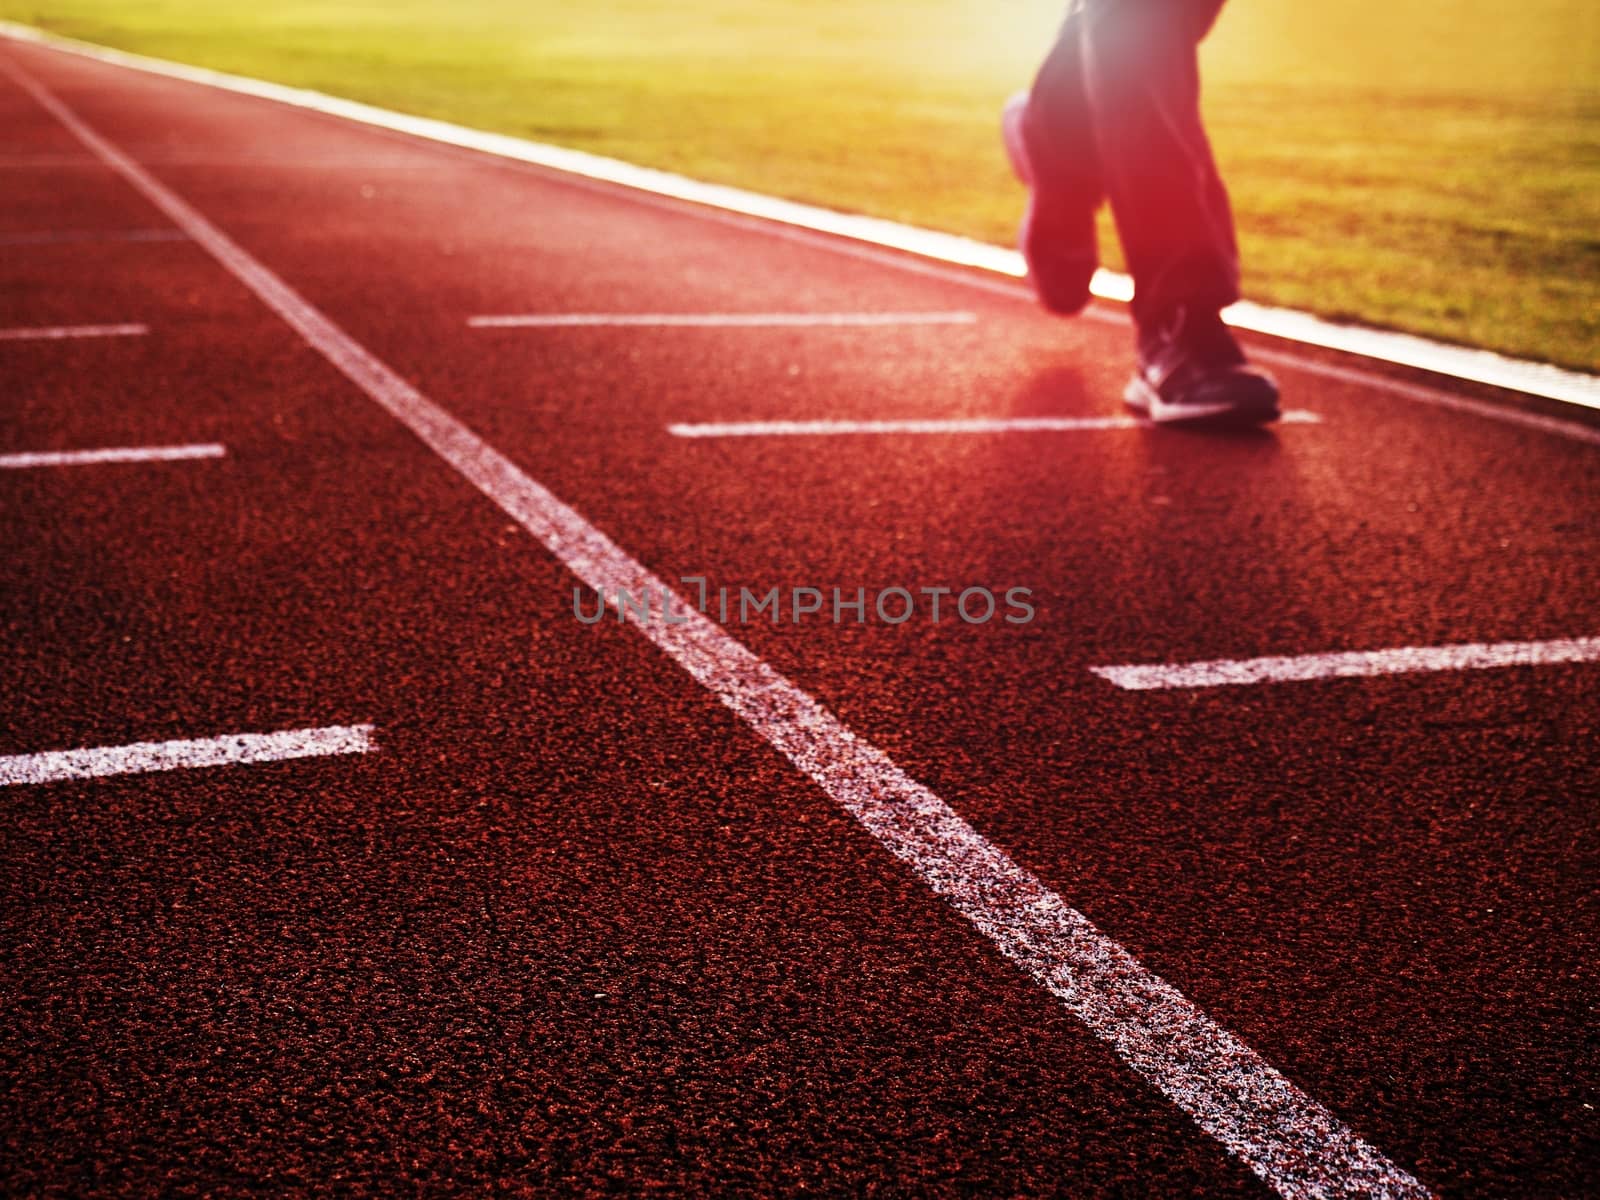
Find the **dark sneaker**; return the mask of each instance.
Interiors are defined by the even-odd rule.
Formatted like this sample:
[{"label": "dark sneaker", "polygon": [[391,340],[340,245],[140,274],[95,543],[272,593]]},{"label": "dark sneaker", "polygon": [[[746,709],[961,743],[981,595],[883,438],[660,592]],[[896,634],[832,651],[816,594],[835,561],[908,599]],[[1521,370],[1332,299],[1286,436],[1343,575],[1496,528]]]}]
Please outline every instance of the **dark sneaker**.
[{"label": "dark sneaker", "polygon": [[1019,232],[1019,247],[1028,266],[1029,278],[1043,307],[1059,315],[1075,315],[1090,301],[1089,285],[1098,263],[1094,212],[1060,211],[1064,206],[1052,205],[1050,196],[1042,194],[1024,133],[1024,120],[1028,102],[1027,91],[1012,96],[1003,109],[1001,125],[1004,144],[1014,173],[1029,190],[1028,204]]},{"label": "dark sneaker", "polygon": [[1217,313],[1179,308],[1139,336],[1139,368],[1124,390],[1124,402],[1158,424],[1199,423],[1253,426],[1279,418],[1279,389],[1271,376],[1251,365]]}]

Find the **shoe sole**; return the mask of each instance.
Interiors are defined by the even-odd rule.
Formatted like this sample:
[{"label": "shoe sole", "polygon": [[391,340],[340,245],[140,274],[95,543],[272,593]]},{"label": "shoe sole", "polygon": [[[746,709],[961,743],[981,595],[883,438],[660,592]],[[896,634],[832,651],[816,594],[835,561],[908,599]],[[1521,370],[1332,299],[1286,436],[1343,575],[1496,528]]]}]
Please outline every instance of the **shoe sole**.
[{"label": "shoe sole", "polygon": [[1217,426],[1251,426],[1269,423],[1280,417],[1278,390],[1269,380],[1258,376],[1245,377],[1229,396],[1206,403],[1173,404],[1167,401],[1139,375],[1135,375],[1125,387],[1123,398],[1127,406],[1143,414],[1153,423],[1161,425],[1202,424]]}]

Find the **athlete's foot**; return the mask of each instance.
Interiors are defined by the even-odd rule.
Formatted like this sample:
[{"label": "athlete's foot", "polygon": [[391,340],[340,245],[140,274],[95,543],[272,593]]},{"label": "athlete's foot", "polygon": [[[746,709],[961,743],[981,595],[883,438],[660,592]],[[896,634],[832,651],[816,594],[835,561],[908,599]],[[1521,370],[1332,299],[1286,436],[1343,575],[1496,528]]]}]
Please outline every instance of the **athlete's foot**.
[{"label": "athlete's foot", "polygon": [[1177,307],[1139,332],[1139,366],[1123,393],[1126,404],[1160,424],[1200,423],[1220,425],[1257,425],[1279,418],[1279,390],[1271,376],[1251,365],[1216,311]]},{"label": "athlete's foot", "polygon": [[1014,94],[1003,110],[1001,126],[1004,144],[1014,173],[1029,190],[1029,200],[1019,233],[1019,247],[1028,267],[1029,279],[1043,307],[1060,315],[1076,315],[1090,300],[1090,282],[1098,264],[1094,212],[1063,197],[1052,196],[1043,184],[1025,137],[1025,118],[1029,93]]}]

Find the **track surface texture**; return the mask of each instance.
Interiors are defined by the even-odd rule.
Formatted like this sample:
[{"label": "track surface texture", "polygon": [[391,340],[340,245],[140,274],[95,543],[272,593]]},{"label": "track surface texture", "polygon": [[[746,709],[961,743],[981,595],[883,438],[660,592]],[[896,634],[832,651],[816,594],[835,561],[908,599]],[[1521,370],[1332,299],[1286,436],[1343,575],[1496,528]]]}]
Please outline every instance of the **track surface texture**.
[{"label": "track surface texture", "polygon": [[[781,622],[726,620],[727,639],[819,706],[806,738],[845,728],[1013,863],[1408,1178],[1440,1196],[1573,1197],[1600,1193],[1595,1077],[1600,664],[1584,661],[1262,681],[1125,691],[1092,669],[1600,636],[1600,446],[1273,359],[1289,407],[1321,418],[1242,435],[1127,427],[682,437],[673,425],[1117,417],[1131,336],[1116,314],[1060,323],[982,277],[915,269],[826,240],[22,44],[0,44],[0,330],[143,325],[141,334],[0,341],[0,456],[155,446],[211,450],[3,470],[2,757],[133,746],[141,771],[10,781],[0,822],[0,1190],[9,1195],[464,1194],[1262,1196],[1319,1194],[1291,1169],[1254,1166],[1074,1009],[1026,968],[837,795],[852,786],[762,729],[760,672],[720,683],[665,635],[574,618],[572,556],[382,406],[177,218],[61,120],[66,111],[391,373],[497,454],[485,477],[533,480],[661,580],[704,575],[714,588],[1031,588],[1033,621]],[[926,321],[471,324],[474,316],[970,313]],[[240,743],[180,763],[193,740],[311,730],[274,758]],[[975,858],[951,890],[1010,904]],[[720,647],[716,609],[686,636]],[[1321,1194],[1379,1194],[1352,1177]],[[1516,399],[1455,390],[1518,414]]]}]

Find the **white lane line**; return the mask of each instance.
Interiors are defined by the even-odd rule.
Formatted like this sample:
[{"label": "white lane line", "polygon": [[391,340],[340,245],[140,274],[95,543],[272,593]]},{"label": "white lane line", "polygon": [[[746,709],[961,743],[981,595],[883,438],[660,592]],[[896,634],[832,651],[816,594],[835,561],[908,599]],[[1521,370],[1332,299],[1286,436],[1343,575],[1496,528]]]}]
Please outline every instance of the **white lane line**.
[{"label": "white lane line", "polygon": [[973,325],[978,319],[973,312],[862,312],[858,313],[656,313],[524,314],[475,316],[468,319],[467,325],[477,328],[661,327],[799,328],[812,327],[864,327]]},{"label": "white lane line", "polygon": [[187,241],[186,235],[175,229],[131,229],[127,230],[63,230],[0,234],[0,246],[35,246],[111,242],[154,243]]},{"label": "white lane line", "polygon": [[142,324],[120,324],[116,325],[95,325],[0,329],[0,340],[51,340],[132,336],[142,336],[149,332],[148,327]]},{"label": "white lane line", "polygon": [[226,456],[226,448],[219,444],[191,444],[173,446],[109,448],[90,450],[0,454],[0,469],[18,469],[86,465],[159,462],[220,458]]},{"label": "white lane line", "polygon": [[[681,625],[628,614],[643,634],[799,768],[890,851],[1077,1017],[1133,1069],[1285,1197],[1426,1197],[1429,1191],[1304,1092],[965,822],[953,809],[718,625],[675,594]],[[35,80],[10,65],[0,64],[18,83],[368,395],[532,535],[589,588],[668,591],[666,584],[455,417],[419,392],[171,190],[99,135]]]},{"label": "white lane line", "polygon": [[1176,664],[1101,666],[1089,668],[1093,673],[1126,690],[1182,689],[1417,673],[1600,662],[1600,638],[1577,638],[1530,642],[1478,643],[1290,656],[1273,656],[1239,660],[1215,660]]},{"label": "white lane line", "polygon": [[[668,432],[680,438],[705,438],[791,436],[988,434],[1026,432],[1078,432],[1154,428],[1153,422],[1133,416],[1071,417],[879,420],[871,421],[834,420],[715,423],[678,423],[667,426]],[[1319,424],[1322,418],[1310,411],[1290,410],[1283,413],[1279,421],[1288,424]]]},{"label": "white lane line", "polygon": [[235,734],[203,739],[188,739],[0,757],[0,786],[39,784],[75,779],[270,762],[304,758],[369,753],[374,747],[372,725],[360,725],[301,729],[265,734]]},{"label": "white lane line", "polygon": [[[864,251],[879,247],[920,257],[925,263],[900,258],[897,265],[934,274],[937,264],[973,268],[1018,279],[1026,275],[1026,265],[1017,250],[878,218],[840,212],[698,180],[589,153],[396,112],[318,92],[121,51],[62,36],[15,22],[0,21],[0,34],[124,67],[336,116],[343,119],[558,172],[570,177],[628,189],[639,198],[691,203],[703,214],[758,218],[770,234],[783,227],[795,234],[827,235],[805,239],[811,244],[846,250],[851,241]],[[1420,368],[1439,374],[1600,410],[1600,378],[1584,373],[1383,330],[1344,325],[1292,310],[1241,302],[1224,315],[1233,326],[1308,345],[1336,349],[1373,360]],[[1094,278],[1091,291],[1100,298],[1124,302],[1132,296],[1130,277],[1101,269]],[[990,288],[999,283],[956,272],[940,273],[956,281]],[[1362,382],[1367,387],[1392,391],[1385,376],[1368,372]],[[1315,370],[1316,362],[1294,358],[1294,366]]]},{"label": "white lane line", "polygon": [[[1436,389],[1385,378],[1381,385],[1383,390],[1407,400],[1445,410],[1463,413],[1600,447],[1600,428],[1525,411],[1508,406],[1454,395]],[[1370,388],[1377,377],[1366,371],[1312,360],[1266,348],[1252,347],[1250,353],[1258,361],[1325,378],[1354,387]]]}]

